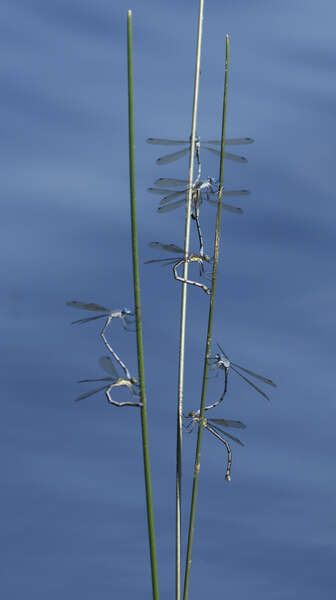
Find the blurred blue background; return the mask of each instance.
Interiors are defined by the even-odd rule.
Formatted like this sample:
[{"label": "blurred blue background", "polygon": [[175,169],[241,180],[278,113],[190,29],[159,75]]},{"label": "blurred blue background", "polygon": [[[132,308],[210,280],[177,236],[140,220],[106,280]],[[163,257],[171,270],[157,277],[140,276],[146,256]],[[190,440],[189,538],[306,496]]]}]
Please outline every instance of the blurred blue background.
[{"label": "blurred blue background", "polygon": [[[142,262],[155,256],[146,245],[151,240],[183,244],[184,221],[182,208],[165,216],[156,214],[157,198],[145,192],[157,177],[187,177],[187,159],[159,168],[153,161],[166,150],[145,144],[146,137],[188,137],[190,132],[198,1],[166,2],[149,0],[127,5],[120,0],[2,0],[0,24],[2,197],[1,275],[2,405],[1,434],[2,479],[2,593],[4,598],[65,599],[149,598],[151,593],[148,552],[139,411],[109,407],[102,393],[75,405],[78,379],[102,375],[97,359],[106,352],[98,335],[100,320],[83,327],[70,326],[71,320],[86,316],[65,306],[66,300],[94,301],[114,307],[132,306],[129,205],[126,52],[126,12],[133,8],[137,195],[142,285],[143,318],[154,500],[162,599],[174,597],[175,423],[180,290],[169,271]],[[232,484],[225,483],[226,450],[205,431],[192,570],[191,598],[226,597],[263,600],[332,598],[335,585],[335,366],[335,178],[334,157],[335,105],[335,4],[331,1],[206,1],[198,132],[202,138],[219,138],[223,82],[225,32],[232,38],[227,136],[252,136],[256,143],[241,150],[250,159],[248,165],[225,163],[225,186],[249,188],[254,194],[237,202],[246,211],[243,217],[223,213],[221,260],[217,290],[214,336],[235,361],[276,380],[270,404],[233,374],[226,402],[213,416],[244,420],[248,427],[242,435],[246,448],[233,447]],[[190,288],[185,402],[186,411],[198,408],[208,300],[200,290]],[[117,350],[136,374],[135,336],[114,322],[109,332]],[[184,437],[183,528],[187,523],[196,434]],[[218,160],[203,153],[203,175],[218,176]],[[206,233],[212,229],[216,211],[205,205],[201,222]],[[209,402],[221,392],[222,378],[209,381]],[[116,391],[116,399],[127,399],[127,392]]]}]

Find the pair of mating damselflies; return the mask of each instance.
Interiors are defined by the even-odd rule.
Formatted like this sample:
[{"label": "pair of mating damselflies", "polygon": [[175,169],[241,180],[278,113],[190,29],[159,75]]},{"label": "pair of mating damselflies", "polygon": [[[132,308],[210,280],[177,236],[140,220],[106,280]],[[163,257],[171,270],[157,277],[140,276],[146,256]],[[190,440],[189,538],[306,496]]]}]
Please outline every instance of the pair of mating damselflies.
[{"label": "pair of mating damselflies", "polygon": [[123,370],[127,379],[130,379],[130,375],[129,371],[124,363],[109,343],[105,335],[105,334],[113,319],[118,318],[121,320],[123,328],[128,331],[133,331],[128,327],[135,322],[130,317],[135,315],[134,313],[125,307],[120,309],[111,309],[95,303],[87,303],[73,300],[66,303],[67,306],[78,309],[96,312],[102,312],[102,314],[92,317],[88,317],[73,321],[72,324],[82,324],[102,318],[106,318],[105,324],[100,334],[105,345],[117,361]]},{"label": "pair of mating damselflies", "polygon": [[[273,387],[277,387],[275,383],[270,379],[263,376],[234,362],[232,362],[219,344],[217,344],[219,351],[214,357],[210,358],[213,367],[224,371],[225,379],[224,390],[219,400],[205,407],[204,410],[209,410],[216,407],[224,398],[227,391],[228,379],[228,374],[230,369],[232,370],[255,390],[269,401],[269,396],[259,387],[242,373],[245,373]],[[210,419],[202,418],[202,425],[226,446],[228,456],[228,460],[226,476],[226,480],[230,482],[230,472],[232,459],[232,455],[230,447],[227,441],[219,434],[223,434],[230,439],[241,445],[245,445],[240,440],[222,429],[218,425],[243,429],[246,427],[241,421],[234,421],[222,419]],[[199,411],[189,413],[188,416],[191,420],[188,427],[190,432],[194,428],[195,424],[201,422]]]}]

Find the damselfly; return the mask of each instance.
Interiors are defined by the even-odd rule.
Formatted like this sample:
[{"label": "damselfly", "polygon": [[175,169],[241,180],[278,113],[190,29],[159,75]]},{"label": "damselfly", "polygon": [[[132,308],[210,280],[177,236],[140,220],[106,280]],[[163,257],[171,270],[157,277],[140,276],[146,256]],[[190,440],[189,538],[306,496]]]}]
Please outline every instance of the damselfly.
[{"label": "damselfly", "polygon": [[96,316],[79,319],[72,322],[72,324],[81,324],[102,318],[106,318],[107,322],[105,328],[110,324],[113,318],[120,318],[124,329],[128,330],[128,325],[134,322],[127,317],[132,316],[135,314],[125,307],[120,309],[112,309],[99,305],[95,303],[87,303],[73,300],[66,302],[66,305],[73,308],[90,311],[99,312],[104,313]]},{"label": "damselfly", "polygon": [[[190,140],[176,140],[156,138],[149,138],[145,141],[150,144],[168,146],[187,146],[181,150],[161,157],[156,160],[156,164],[160,165],[172,162],[186,155],[190,150]],[[224,145],[236,145],[249,144],[255,141],[251,138],[227,138]],[[214,140],[207,140],[202,143],[202,148],[204,148],[213,154],[220,155],[220,151],[203,144],[220,145],[222,141]],[[224,157],[230,160],[241,163],[247,163],[247,158],[226,152],[225,151]],[[200,148],[200,138],[197,137],[195,141],[195,152],[199,167],[199,175],[200,173],[200,158],[199,154]]]},{"label": "damselfly", "polygon": [[74,400],[77,401],[87,398],[103,390],[105,391],[106,397],[109,403],[119,407],[124,406],[135,406],[139,407],[142,406],[142,402],[132,402],[128,401],[124,402],[117,402],[112,399],[110,393],[111,389],[115,387],[119,387],[123,386],[127,387],[132,395],[139,395],[137,391],[133,387],[138,385],[136,379],[132,377],[127,378],[125,377],[119,377],[112,360],[108,356],[99,357],[99,363],[104,370],[110,375],[109,377],[94,379],[88,379],[80,380],[78,383],[102,381],[100,382],[111,382],[82,394]]},{"label": "damselfly", "polygon": [[[183,205],[187,202],[188,185],[188,180],[165,178],[158,178],[155,182],[156,187],[147,188],[150,193],[162,195],[167,193],[160,201],[157,211],[163,213],[173,210]],[[193,184],[192,189],[191,200],[192,212],[191,216],[196,223],[200,246],[200,254],[203,255],[203,241],[199,219],[199,210],[204,199],[213,205],[217,205],[217,200],[213,196],[217,195],[219,191],[218,182],[213,178],[209,177],[204,180],[197,179]],[[249,194],[249,190],[226,190],[223,194],[232,196],[245,195]],[[223,209],[236,214],[243,214],[243,209],[222,203]],[[177,187],[182,185],[187,186],[180,190],[171,191],[168,187]],[[173,202],[176,198],[181,198]]]},{"label": "damselfly", "polygon": [[231,481],[230,475],[232,460],[232,455],[230,446],[226,439],[221,434],[242,446],[245,444],[238,438],[221,429],[218,425],[240,429],[244,429],[247,427],[243,422],[224,419],[208,419],[206,418],[200,419],[199,414],[194,412],[190,412],[187,417],[191,419],[187,427],[190,433],[193,430],[196,424],[202,422],[202,426],[204,427],[225,445],[227,450],[228,456],[227,468],[225,478],[227,481]]},{"label": "damselfly", "polygon": [[[262,390],[253,382],[240,372],[241,371],[273,387],[278,387],[272,380],[254,372],[231,361],[221,346],[217,344],[220,352],[215,355],[211,360],[214,367],[220,369],[224,370],[225,374],[225,386],[227,386],[227,381],[228,373],[230,369],[234,372],[259,393],[268,400],[270,400],[269,396]],[[212,408],[221,402],[223,398],[223,394],[218,402],[210,406],[206,407],[206,409]]]},{"label": "damselfly", "polygon": [[104,313],[97,316],[80,319],[72,322],[72,324],[81,324],[102,318],[106,318],[105,324],[100,334],[107,349],[112,353],[114,357],[119,363],[125,373],[126,378],[131,377],[126,366],[108,342],[105,335],[107,329],[114,318],[120,318],[123,326],[125,330],[130,331],[129,327],[134,321],[128,317],[135,315],[128,308],[112,309],[104,307],[95,303],[86,303],[73,300],[66,303],[70,307],[89,311],[102,312]]},{"label": "damselfly", "polygon": [[[163,188],[176,187],[187,184],[187,180],[182,180],[166,178],[160,178],[155,181],[156,187],[147,188],[150,193],[159,195],[166,194],[160,201],[158,211],[159,213],[167,212],[183,205],[187,200],[186,195],[188,191],[188,187],[178,190],[173,191]],[[215,179],[210,177],[204,180],[196,180],[192,187],[193,196],[192,201],[198,208],[202,203],[204,199],[211,204],[217,205],[217,200],[212,196],[218,195],[219,187]],[[232,196],[245,196],[250,194],[249,190],[240,189],[242,190],[223,190],[221,195]],[[243,214],[243,209],[222,203],[223,209],[236,214]],[[181,199],[171,202],[179,197]],[[179,196],[185,196],[182,198]]]},{"label": "damselfly", "polygon": [[208,294],[211,294],[211,290],[203,284],[184,278],[178,275],[177,268],[184,263],[198,263],[200,266],[200,274],[204,274],[204,262],[211,262],[210,256],[191,253],[186,257],[184,257],[184,250],[174,244],[163,244],[159,242],[150,242],[147,246],[154,248],[183,255],[177,262],[175,257],[160,259],[153,259],[145,262],[145,264],[156,263],[162,263],[162,266],[171,265],[173,266],[173,271],[175,279],[178,281],[199,287]]},{"label": "damselfly", "polygon": [[[171,201],[187,194],[189,188],[187,180],[171,178],[159,178],[154,182],[157,187],[151,187],[147,189],[150,193],[159,195],[166,194],[160,201],[158,212],[164,212],[176,208],[185,202],[186,198],[181,199],[173,203]],[[192,186],[192,189],[199,192],[199,200],[205,199],[212,204],[217,204],[217,199],[210,197],[218,194],[219,190],[218,181],[214,178],[209,177],[203,180],[196,179]],[[241,189],[239,190],[222,190],[222,196],[245,196],[250,194],[250,190]],[[232,212],[240,214],[243,212],[242,209],[223,204],[223,208]],[[183,185],[183,189],[177,190],[166,189],[164,188],[182,187]]]}]

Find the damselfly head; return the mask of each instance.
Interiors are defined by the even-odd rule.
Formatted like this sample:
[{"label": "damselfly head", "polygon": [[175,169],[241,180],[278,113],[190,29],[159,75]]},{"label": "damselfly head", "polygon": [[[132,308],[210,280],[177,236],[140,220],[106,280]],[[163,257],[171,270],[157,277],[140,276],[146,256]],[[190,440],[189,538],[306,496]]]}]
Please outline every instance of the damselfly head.
[{"label": "damselfly head", "polygon": [[205,262],[210,262],[211,260],[209,256],[207,255],[203,255],[202,258]]},{"label": "damselfly head", "polygon": [[137,379],[133,377],[131,377],[129,381],[133,384],[135,384],[133,385],[137,384]]},{"label": "damselfly head", "polygon": [[198,415],[194,412],[192,411],[188,413],[187,416],[189,418],[194,418]]},{"label": "damselfly head", "polygon": [[132,311],[131,311],[125,307],[123,307],[121,311],[122,314],[125,315],[133,315]]}]

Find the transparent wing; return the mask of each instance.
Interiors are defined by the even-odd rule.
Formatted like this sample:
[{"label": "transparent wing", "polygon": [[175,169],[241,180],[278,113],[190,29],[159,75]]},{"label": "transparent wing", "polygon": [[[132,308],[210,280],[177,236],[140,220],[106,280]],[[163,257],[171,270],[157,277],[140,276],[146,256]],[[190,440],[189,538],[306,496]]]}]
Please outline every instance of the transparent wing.
[{"label": "transparent wing", "polygon": [[222,419],[214,418],[210,418],[212,419],[207,419],[208,422],[213,423],[227,427],[229,427],[241,429],[245,429],[247,427],[246,426],[243,422],[239,421]]},{"label": "transparent wing", "polygon": [[276,388],[277,386],[273,381],[261,375],[254,372],[243,367],[242,367],[236,363],[232,363],[230,364],[235,366],[235,367],[260,380],[267,384],[268,384]]},{"label": "transparent wing", "polygon": [[189,143],[189,141],[187,140],[176,140],[157,138],[147,138],[146,142],[150,144],[157,145],[184,145]]},{"label": "transparent wing", "polygon": [[[233,154],[225,152],[224,155],[226,158],[235,162],[243,163],[247,163],[249,161],[244,157]],[[207,146],[205,146],[203,147],[212,153],[218,155],[216,156],[220,155],[220,151],[214,149]]]},{"label": "transparent wing", "polygon": [[[241,208],[232,206],[224,203],[222,203],[222,205],[223,209],[236,214],[243,214],[244,211]],[[217,200],[207,198],[207,201],[211,204],[217,205]]]},{"label": "transparent wing", "polygon": [[157,159],[155,163],[159,165],[163,164],[167,164],[176,160],[177,160],[185,155],[189,152],[189,147],[181,151],[166,155]]},{"label": "transparent wing", "polygon": [[181,254],[184,254],[184,250],[180,247],[174,244],[165,244],[158,242],[150,242],[148,245],[149,247],[167,251],[169,252],[173,252]]},{"label": "transparent wing", "polygon": [[102,356],[104,357],[100,357],[98,361],[101,367],[107,372],[113,375],[114,378],[118,378],[118,374],[114,365],[110,357],[106,356]]},{"label": "transparent wing", "polygon": [[102,390],[105,390],[107,387],[107,385],[105,385],[90,391],[82,394],[76,398],[75,397],[75,401],[79,401],[86,398],[91,396],[97,393]]},{"label": "transparent wing", "polygon": [[160,202],[160,204],[162,204],[170,201],[180,197],[180,196],[185,194],[187,190],[183,189],[184,190],[179,190],[174,192],[170,192],[167,196],[164,196]]},{"label": "transparent wing", "polygon": [[166,193],[167,194],[175,193],[171,191],[173,190],[161,188],[157,188],[149,187],[151,188],[147,188],[147,191],[153,194],[162,195]]},{"label": "transparent wing", "polygon": [[245,189],[241,189],[239,190],[223,190],[222,195],[225,196],[243,196],[250,195],[251,193],[249,190]]},{"label": "transparent wing", "polygon": [[91,321],[99,319],[104,317],[108,317],[110,313],[106,313],[101,315],[93,317],[89,317],[73,321],[72,324],[82,324]]},{"label": "transparent wing", "polygon": [[[246,138],[229,138],[225,140],[225,145],[236,145],[249,144],[254,142],[254,139],[253,139],[249,137],[244,137]],[[210,144],[219,145],[221,144],[221,140],[207,140],[202,143]]]},{"label": "transparent wing", "polygon": [[65,303],[67,306],[79,309],[93,311],[110,311],[110,309],[94,303],[86,303],[78,301],[69,301]]},{"label": "transparent wing", "polygon": [[244,213],[243,209],[222,203],[222,205],[223,209],[229,212],[236,214],[242,214]]},{"label": "transparent wing", "polygon": [[162,207],[160,201],[160,206],[158,207],[157,212],[162,213],[168,212],[175,209],[184,204],[185,204],[186,200],[186,198],[184,198],[178,201],[168,204],[164,204]]},{"label": "transparent wing", "polygon": [[226,354],[223,349],[218,342],[217,345],[220,351],[229,362],[230,362],[230,360],[228,356]]},{"label": "transparent wing", "polygon": [[167,265],[174,264],[177,262],[177,258],[168,258],[164,259],[154,259],[147,261],[144,262],[144,264],[158,263],[162,263],[161,267],[162,266],[166,266]]},{"label": "transparent wing", "polygon": [[238,371],[231,363],[230,368],[237,374],[246,382],[257,391],[264,397],[268,400],[270,400],[269,396],[262,390],[250,380]]},{"label": "transparent wing", "polygon": [[109,377],[105,378],[93,378],[81,380],[78,381],[78,383],[94,382],[101,381],[113,381],[116,379],[113,377]]},{"label": "transparent wing", "polygon": [[227,437],[232,440],[239,444],[239,445],[244,446],[245,444],[238,438],[232,435],[218,427],[214,426],[210,427],[209,426],[209,430],[214,429],[218,434],[218,432],[222,433],[225,437]]},{"label": "transparent wing", "polygon": [[187,180],[180,179],[164,178],[157,178],[154,183],[158,186],[161,187],[161,186],[165,187],[174,187],[183,186],[188,184]]}]

